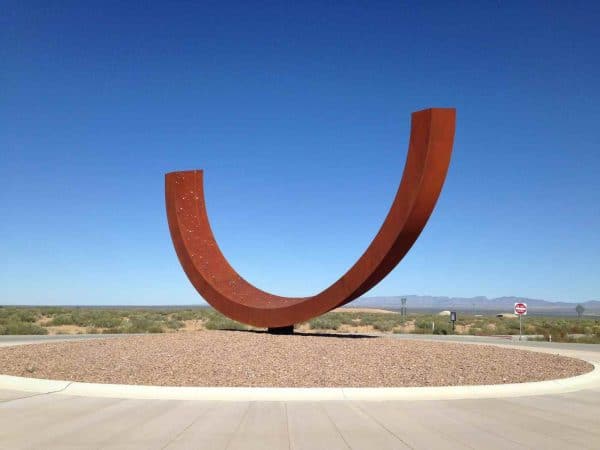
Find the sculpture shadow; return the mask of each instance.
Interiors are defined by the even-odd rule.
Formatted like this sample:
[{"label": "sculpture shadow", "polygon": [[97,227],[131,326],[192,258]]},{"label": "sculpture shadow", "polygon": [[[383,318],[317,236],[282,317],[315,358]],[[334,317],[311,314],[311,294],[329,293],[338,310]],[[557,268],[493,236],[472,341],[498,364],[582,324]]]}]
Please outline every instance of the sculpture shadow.
[{"label": "sculpture shadow", "polygon": [[276,334],[270,333],[266,330],[251,330],[253,329],[244,330],[229,328],[230,329],[225,328],[223,331],[237,332],[244,333],[250,333],[271,335],[278,336],[302,336],[343,338],[348,339],[361,339],[380,338],[381,336],[362,334],[331,333],[317,332],[316,333],[310,332],[300,331],[296,331],[292,334]]}]

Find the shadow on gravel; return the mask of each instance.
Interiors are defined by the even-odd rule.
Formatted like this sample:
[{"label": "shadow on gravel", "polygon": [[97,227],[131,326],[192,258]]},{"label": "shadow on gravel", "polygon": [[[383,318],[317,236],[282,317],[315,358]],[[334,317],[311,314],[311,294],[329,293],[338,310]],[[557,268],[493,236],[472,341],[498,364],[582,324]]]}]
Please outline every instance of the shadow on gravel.
[{"label": "shadow on gravel", "polygon": [[[321,337],[331,337],[335,338],[356,339],[361,339],[380,338],[380,336],[361,334],[334,333],[312,332],[300,332],[296,331],[292,334],[282,334],[278,336],[298,336]],[[248,333],[263,334],[277,336],[276,334],[272,334],[265,330],[251,330],[229,329],[223,329],[223,331],[237,332],[244,333]]]}]

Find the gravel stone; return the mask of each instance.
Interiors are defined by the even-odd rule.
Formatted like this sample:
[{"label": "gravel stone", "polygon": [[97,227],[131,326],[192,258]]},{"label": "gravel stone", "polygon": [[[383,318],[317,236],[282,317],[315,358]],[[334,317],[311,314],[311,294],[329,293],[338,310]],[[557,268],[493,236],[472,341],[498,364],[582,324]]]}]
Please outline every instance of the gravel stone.
[{"label": "gravel stone", "polygon": [[201,331],[201,332],[135,336],[113,339],[37,344],[0,348],[0,373],[19,376],[84,382],[170,386],[324,387],[382,387],[498,384],[537,381],[570,377],[591,371],[594,366],[584,361],[552,354],[482,345],[405,340],[383,337],[336,335],[271,335],[266,333],[246,331]]}]

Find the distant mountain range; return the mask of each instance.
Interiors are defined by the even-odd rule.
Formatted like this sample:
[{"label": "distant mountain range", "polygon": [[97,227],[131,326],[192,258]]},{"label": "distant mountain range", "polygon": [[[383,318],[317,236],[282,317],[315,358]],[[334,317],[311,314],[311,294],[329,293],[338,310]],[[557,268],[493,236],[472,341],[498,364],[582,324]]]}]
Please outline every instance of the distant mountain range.
[{"label": "distant mountain range", "polygon": [[[469,298],[432,296],[404,295],[406,296],[380,297],[366,297],[360,298],[348,304],[347,307],[361,307],[391,309],[401,309],[401,298],[407,298],[407,310],[427,310],[431,311],[452,310],[473,313],[485,312],[489,313],[512,312],[515,301],[527,303],[529,314],[555,314],[576,315],[575,308],[578,302],[554,302],[545,300],[520,297],[509,297],[489,298],[482,296]],[[600,301],[593,300],[579,303],[585,308],[584,315],[592,314],[593,315],[600,314]]]}]

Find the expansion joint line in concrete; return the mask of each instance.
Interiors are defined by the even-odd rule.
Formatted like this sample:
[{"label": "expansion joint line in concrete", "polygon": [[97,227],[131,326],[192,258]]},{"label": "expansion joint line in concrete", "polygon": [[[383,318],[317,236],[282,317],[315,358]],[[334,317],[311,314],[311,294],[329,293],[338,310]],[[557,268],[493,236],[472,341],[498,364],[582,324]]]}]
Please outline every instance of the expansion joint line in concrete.
[{"label": "expansion joint line in concrete", "polygon": [[349,450],[352,450],[352,448],[337,425],[325,408],[321,405],[321,409],[322,409],[325,415],[335,430],[337,434],[341,439]]},{"label": "expansion joint line in concrete", "polygon": [[391,430],[381,421],[372,415],[368,413],[365,409],[361,407],[359,403],[356,402],[352,404],[353,408],[377,424],[392,436],[399,441],[408,448],[415,450],[414,448],[406,442],[399,436]]},{"label": "expansion joint line in concrete", "polygon": [[47,395],[59,393],[64,391],[73,383],[71,382],[67,382],[69,383],[62,388],[57,390],[56,390],[45,392],[33,393],[30,395],[9,399],[4,400],[0,400],[0,403],[6,403],[19,400],[35,397]]},{"label": "expansion joint line in concrete", "polygon": [[204,418],[208,411],[215,409],[214,406],[205,409],[185,427],[163,446],[162,446],[160,450],[165,450],[178,440],[188,430],[197,423],[200,419]]}]

